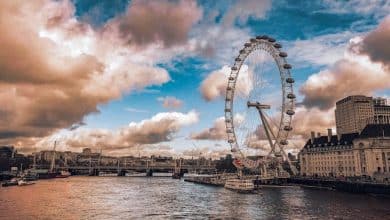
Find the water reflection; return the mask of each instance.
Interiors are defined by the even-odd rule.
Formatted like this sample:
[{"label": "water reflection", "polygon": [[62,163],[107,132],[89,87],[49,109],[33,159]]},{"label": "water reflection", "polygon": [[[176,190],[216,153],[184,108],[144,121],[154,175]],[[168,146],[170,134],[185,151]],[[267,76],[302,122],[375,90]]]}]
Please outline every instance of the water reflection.
[{"label": "water reflection", "polygon": [[177,218],[193,219],[206,218],[257,219],[278,219],[341,218],[346,219],[363,218],[386,219],[390,214],[390,199],[388,198],[352,194],[322,190],[305,189],[300,187],[278,188],[265,188],[258,194],[239,194],[222,188],[199,185],[182,181],[165,178],[99,177],[73,177],[66,179],[57,179],[41,181],[34,185],[23,187],[0,188],[0,219],[128,219],[154,219]]}]

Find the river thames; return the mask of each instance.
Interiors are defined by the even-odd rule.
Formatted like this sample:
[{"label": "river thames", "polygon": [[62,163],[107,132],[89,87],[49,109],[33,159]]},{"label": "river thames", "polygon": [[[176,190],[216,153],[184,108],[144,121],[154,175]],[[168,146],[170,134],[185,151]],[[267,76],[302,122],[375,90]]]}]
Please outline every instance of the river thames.
[{"label": "river thames", "polygon": [[0,188],[0,219],[168,219],[227,219],[366,219],[390,219],[390,198],[368,195],[353,194],[324,190],[303,188],[296,186],[292,187],[263,189],[257,194],[241,194],[218,187],[199,185],[169,178],[103,177],[72,177],[65,179],[42,180],[31,186]]}]

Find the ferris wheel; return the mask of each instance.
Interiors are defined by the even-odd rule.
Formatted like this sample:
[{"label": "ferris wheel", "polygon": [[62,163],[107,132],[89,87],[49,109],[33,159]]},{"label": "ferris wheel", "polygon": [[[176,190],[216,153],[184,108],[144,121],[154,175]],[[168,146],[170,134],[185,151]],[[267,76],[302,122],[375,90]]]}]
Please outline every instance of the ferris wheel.
[{"label": "ferris wheel", "polygon": [[[252,150],[257,149],[263,149],[266,153],[265,158],[283,158],[290,163],[285,151],[284,147],[288,145],[288,137],[292,129],[291,123],[292,117],[295,113],[294,108],[294,104],[296,96],[293,92],[293,86],[294,80],[291,76],[290,71],[292,67],[286,60],[287,54],[286,52],[281,51],[282,45],[278,43],[273,38],[263,35],[249,40],[239,52],[232,67],[228,80],[226,91],[225,108],[225,117],[226,131],[232,154],[235,158],[240,160],[239,166],[250,168],[257,168],[265,160],[249,159],[246,154]],[[265,72],[271,72],[270,76],[273,80],[272,88],[267,89],[265,85],[272,84],[268,81],[264,80]],[[245,92],[238,91],[243,84],[240,80],[244,75],[247,79],[245,84],[249,89]],[[273,98],[265,98],[269,93],[279,94]],[[271,68],[264,67],[264,63],[271,64]],[[268,102],[274,103],[272,107]],[[275,84],[278,84],[278,88],[275,88]]]}]

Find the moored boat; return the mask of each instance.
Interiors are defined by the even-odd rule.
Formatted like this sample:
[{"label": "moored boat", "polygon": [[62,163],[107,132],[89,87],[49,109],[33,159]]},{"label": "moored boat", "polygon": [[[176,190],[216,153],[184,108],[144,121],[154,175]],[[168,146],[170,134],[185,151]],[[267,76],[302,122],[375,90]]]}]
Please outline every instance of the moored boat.
[{"label": "moored boat", "polygon": [[126,175],[124,176],[129,177],[146,177],[146,173],[138,172],[129,172],[124,174]]},{"label": "moored boat", "polygon": [[26,170],[22,175],[21,177],[26,180],[29,181],[33,181],[38,179],[38,177],[37,173],[33,172],[30,171],[32,170]]},{"label": "moored boat", "polygon": [[59,176],[59,172],[56,172],[50,171],[46,169],[36,169],[29,171],[34,174],[35,176],[36,174],[37,179],[50,179],[55,178],[58,174]]},{"label": "moored boat", "polygon": [[18,185],[18,179],[15,178],[11,178],[13,179],[7,181],[3,183],[2,182],[2,187],[14,186]]},{"label": "moored boat", "polygon": [[57,176],[56,174],[56,178],[66,178],[72,175],[71,174],[69,171],[63,171],[65,170],[61,171]]},{"label": "moored boat", "polygon": [[231,190],[248,193],[254,191],[255,188],[252,180],[248,179],[250,180],[244,179],[235,178],[233,179],[227,179],[224,187]]},{"label": "moored boat", "polygon": [[25,181],[27,180],[22,179],[18,181],[17,184],[19,186],[25,186],[35,184],[35,182]]},{"label": "moored boat", "polygon": [[98,177],[99,176],[109,177],[118,176],[118,173],[104,172],[99,172],[99,173]]}]

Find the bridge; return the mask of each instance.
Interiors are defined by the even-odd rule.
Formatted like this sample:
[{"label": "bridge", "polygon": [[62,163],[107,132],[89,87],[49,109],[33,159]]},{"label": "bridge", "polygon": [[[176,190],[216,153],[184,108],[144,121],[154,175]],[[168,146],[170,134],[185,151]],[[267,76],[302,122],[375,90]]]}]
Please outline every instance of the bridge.
[{"label": "bridge", "polygon": [[[58,171],[63,170],[69,170],[73,174],[79,174],[98,175],[99,172],[106,172],[117,173],[121,175],[125,175],[125,173],[140,172],[152,173],[155,172],[173,172],[175,169],[175,164],[166,164],[150,165],[129,165],[123,166],[125,165],[117,166],[112,165],[110,166],[97,165],[91,166],[83,166],[79,165],[75,166],[55,166],[54,169]],[[180,172],[185,173],[191,172],[204,173],[212,173],[216,170],[214,166],[206,165],[181,165]],[[46,165],[37,165],[36,168],[39,169],[47,169],[50,168]]]}]

